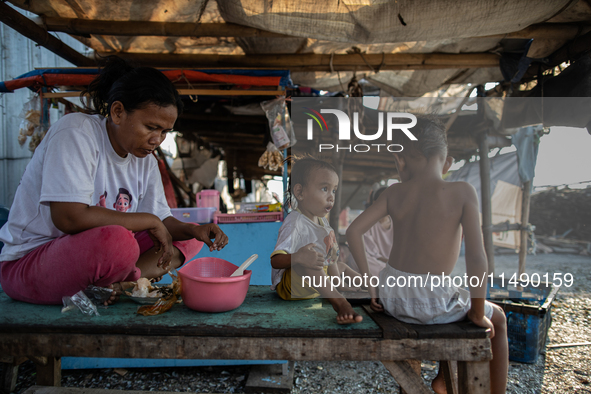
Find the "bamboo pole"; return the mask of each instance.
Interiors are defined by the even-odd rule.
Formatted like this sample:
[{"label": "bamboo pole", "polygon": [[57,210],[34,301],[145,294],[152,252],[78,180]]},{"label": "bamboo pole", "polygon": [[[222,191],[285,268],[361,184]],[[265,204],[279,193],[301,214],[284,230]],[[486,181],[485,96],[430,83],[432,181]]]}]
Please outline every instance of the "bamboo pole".
[{"label": "bamboo pole", "polygon": [[[483,240],[488,262],[488,273],[494,274],[495,269],[494,254],[494,249],[492,235],[492,210],[491,197],[492,197],[490,181],[490,161],[488,155],[489,151],[489,147],[486,129],[478,136],[479,154],[480,159],[479,161],[481,188],[481,200],[482,222]],[[481,84],[477,89],[479,99],[478,112],[482,114],[483,120],[485,115],[482,106],[484,92],[484,88]]]},{"label": "bamboo pole", "polygon": [[525,272],[526,259],[528,246],[528,233],[527,228],[529,220],[530,209],[531,185],[531,181],[528,181],[523,184],[522,202],[521,217],[520,242],[518,274],[520,275]]},{"label": "bamboo pole", "polygon": [[246,55],[209,55],[175,54],[129,53],[123,52],[108,52],[100,55],[115,55],[139,65],[155,67],[196,68],[245,68],[268,69],[288,69],[292,71],[322,71],[326,72],[369,69],[368,63],[373,69],[390,70],[412,69],[416,70],[464,68],[498,67],[499,58],[496,54],[486,53],[453,54],[433,53],[426,54],[412,53],[380,54],[346,54],[342,55],[316,54],[268,54]]},{"label": "bamboo pole", "polygon": [[78,66],[91,66],[96,65],[94,61],[78,52],[54,36],[50,34],[45,30],[4,2],[0,2],[0,21],[15,30],[19,33],[68,61]]}]

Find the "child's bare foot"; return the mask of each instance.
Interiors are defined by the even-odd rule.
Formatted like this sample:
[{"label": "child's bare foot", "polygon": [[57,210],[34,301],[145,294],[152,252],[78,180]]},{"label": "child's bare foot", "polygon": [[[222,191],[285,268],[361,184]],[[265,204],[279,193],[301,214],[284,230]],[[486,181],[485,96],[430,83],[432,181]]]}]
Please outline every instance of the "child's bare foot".
[{"label": "child's bare foot", "polygon": [[438,374],[433,381],[432,380],[431,386],[434,392],[438,394],[445,394],[448,392],[447,391],[444,379],[443,374],[440,367]]},{"label": "child's bare foot", "polygon": [[363,317],[355,312],[353,308],[345,298],[333,298],[328,300],[332,305],[334,309],[337,313],[337,324],[347,324],[358,323],[362,321]]},{"label": "child's bare foot", "polygon": [[111,297],[103,304],[106,306],[111,305],[116,302],[119,298],[119,297],[125,290],[134,286],[134,282],[119,282],[113,284],[108,287],[112,289],[113,289],[113,291]]}]

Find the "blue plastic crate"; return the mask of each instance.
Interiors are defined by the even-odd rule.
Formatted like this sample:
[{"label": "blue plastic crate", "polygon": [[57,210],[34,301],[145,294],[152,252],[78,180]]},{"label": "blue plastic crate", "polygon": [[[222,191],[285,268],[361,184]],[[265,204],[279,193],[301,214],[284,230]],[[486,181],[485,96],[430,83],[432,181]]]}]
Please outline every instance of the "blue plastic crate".
[{"label": "blue plastic crate", "polygon": [[507,328],[509,347],[509,360],[527,363],[536,363],[540,352],[544,349],[548,330],[551,325],[551,306],[559,287],[544,283],[536,287],[530,286],[518,288],[508,285],[500,287],[495,280],[495,285],[489,291],[488,299],[503,308],[507,319]]}]

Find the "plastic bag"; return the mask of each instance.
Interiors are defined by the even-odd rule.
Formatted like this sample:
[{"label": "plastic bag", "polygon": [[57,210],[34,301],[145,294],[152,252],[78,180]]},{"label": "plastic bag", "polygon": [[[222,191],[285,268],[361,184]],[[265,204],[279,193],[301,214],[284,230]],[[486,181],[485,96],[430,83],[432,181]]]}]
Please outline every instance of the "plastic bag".
[{"label": "plastic bag", "polygon": [[275,171],[280,168],[283,169],[282,165],[283,159],[283,155],[276,147],[273,143],[269,142],[266,150],[259,159],[258,164],[259,167],[267,168],[273,171]]},{"label": "plastic bag", "polygon": [[178,276],[178,273],[173,269],[167,273],[172,277],[172,294],[159,298],[157,302],[153,305],[145,305],[138,308],[137,313],[146,316],[151,316],[158,315],[164,313],[170,309],[178,300],[180,296],[181,290],[181,283]]},{"label": "plastic bag", "polygon": [[29,143],[29,150],[33,152],[42,140],[46,133],[46,128],[42,121],[41,100],[39,96],[35,96],[25,104],[19,116],[22,120],[19,126],[19,130],[18,141],[21,146],[24,145],[28,137],[32,137]]},{"label": "plastic bag", "polygon": [[264,111],[269,122],[270,129],[273,142],[276,147],[281,150],[293,146],[297,141],[295,137],[294,129],[287,109],[285,96],[273,100],[262,102],[261,106]]},{"label": "plastic bag", "polygon": [[70,297],[64,296],[62,300],[64,306],[61,311],[63,313],[73,309],[78,308],[83,314],[91,316],[93,315],[100,316],[97,307],[105,307],[104,303],[112,297],[113,289],[100,287],[92,285],[90,285],[84,290],[82,290]]}]

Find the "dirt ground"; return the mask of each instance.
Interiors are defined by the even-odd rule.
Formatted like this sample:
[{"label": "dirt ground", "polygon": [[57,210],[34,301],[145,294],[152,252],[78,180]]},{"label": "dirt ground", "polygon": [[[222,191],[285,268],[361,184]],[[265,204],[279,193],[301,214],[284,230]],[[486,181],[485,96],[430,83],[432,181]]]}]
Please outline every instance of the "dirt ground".
[{"label": "dirt ground", "polygon": [[[154,390],[187,392],[243,393],[249,367],[241,366],[225,366],[221,367],[211,367],[139,369],[129,369],[123,377],[112,369],[82,370],[63,371],[62,386],[69,387],[103,388],[127,390]],[[552,325],[549,331],[547,346],[591,342],[591,257],[573,255],[548,254],[527,257],[526,272],[540,274],[569,273],[573,275],[573,286],[561,288],[552,306]],[[546,348],[534,364],[510,362],[507,394],[524,394],[591,393],[591,345]],[[398,393],[398,386],[383,366],[376,362],[335,362],[297,362],[292,393]],[[497,276],[504,272],[507,278],[517,272],[518,258],[516,254],[495,256],[495,272]],[[35,383],[35,370],[31,361],[20,366],[16,393],[21,393]],[[425,360],[422,367],[422,373],[426,381],[433,380],[437,370],[437,363]],[[466,261],[460,258],[457,269],[462,271]]]}]

